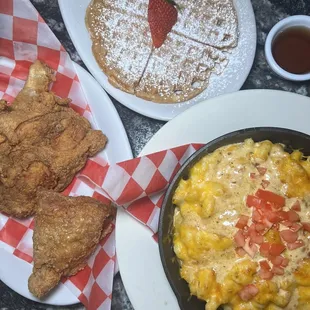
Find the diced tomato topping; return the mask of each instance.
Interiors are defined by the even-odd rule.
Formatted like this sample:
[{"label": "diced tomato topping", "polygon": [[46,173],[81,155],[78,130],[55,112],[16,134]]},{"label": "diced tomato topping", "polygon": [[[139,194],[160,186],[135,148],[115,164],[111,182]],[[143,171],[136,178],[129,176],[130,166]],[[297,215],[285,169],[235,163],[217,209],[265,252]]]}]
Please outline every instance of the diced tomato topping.
[{"label": "diced tomato topping", "polygon": [[281,224],[287,227],[292,227],[293,225],[293,223],[287,220],[283,221],[281,221]]},{"label": "diced tomato topping", "polygon": [[268,280],[272,279],[274,274],[273,273],[272,271],[265,269],[260,269],[259,271],[259,275],[261,279]]},{"label": "diced tomato topping", "polygon": [[278,211],[277,213],[281,220],[286,221],[290,220],[289,219],[289,217],[288,212],[284,211]]},{"label": "diced tomato topping", "polygon": [[264,189],[265,189],[269,186],[270,182],[266,180],[262,180],[261,185],[263,188]]},{"label": "diced tomato topping", "polygon": [[279,206],[280,207],[284,207],[285,203],[285,198],[272,192],[260,189],[258,189],[257,193],[256,191],[256,196],[259,198],[264,199],[262,200],[268,201],[274,204]]},{"label": "diced tomato topping", "polygon": [[283,258],[281,265],[283,267],[287,267],[289,262],[289,259],[285,258]]},{"label": "diced tomato topping", "polygon": [[241,215],[238,221],[235,226],[236,227],[240,229],[243,229],[247,224],[249,220],[249,217],[244,215]]},{"label": "diced tomato topping", "polygon": [[[262,256],[266,257],[266,260],[260,261],[260,267],[259,274],[262,279],[269,280],[275,275],[284,275],[284,268],[288,265],[289,260],[280,254],[287,249],[293,250],[303,246],[304,242],[298,239],[298,231],[303,227],[304,230],[310,232],[310,223],[299,223],[300,217],[296,212],[301,211],[301,206],[298,200],[294,203],[289,211],[285,211],[282,209],[285,205],[285,198],[272,192],[262,189],[258,189],[255,195],[248,195],[246,199],[246,206],[253,207],[252,212],[252,224],[248,227],[249,217],[242,214],[235,226],[239,229],[234,238],[237,245],[236,252],[239,256],[244,256],[246,253],[253,258],[258,250]],[[272,227],[279,232],[280,224],[289,228],[280,232],[281,239],[285,242],[286,246],[282,244],[265,242],[263,235]],[[266,172],[266,168],[258,167],[259,174],[263,176]],[[266,180],[262,180],[263,189],[271,183]],[[254,173],[249,174],[252,178],[257,177]],[[269,263],[273,266],[271,270]]]},{"label": "diced tomato topping", "polygon": [[291,210],[287,212],[288,216],[288,220],[292,222],[298,222],[300,220],[299,216],[295,211]]},{"label": "diced tomato topping", "polygon": [[269,254],[273,256],[277,256],[281,254],[285,249],[285,246],[281,244],[271,244],[270,247]]},{"label": "diced tomato topping", "polygon": [[280,235],[283,240],[288,243],[294,243],[298,238],[298,233],[296,232],[294,232],[290,230],[284,230],[280,232]]},{"label": "diced tomato topping", "polygon": [[283,275],[284,273],[284,269],[280,267],[276,266],[273,266],[272,270],[271,270],[274,274],[279,275]]},{"label": "diced tomato topping", "polygon": [[271,269],[269,264],[268,264],[267,260],[261,260],[263,261],[259,261],[260,266],[262,269],[269,270]]},{"label": "diced tomato topping", "polygon": [[262,176],[267,172],[267,168],[262,167],[258,166],[259,167],[256,167],[260,175]]},{"label": "diced tomato topping", "polygon": [[255,230],[259,232],[261,232],[265,230],[266,229],[265,225],[261,223],[257,223],[255,226]]},{"label": "diced tomato topping", "polygon": [[281,221],[281,219],[277,213],[272,211],[268,211],[267,213],[266,211],[266,215],[265,213],[267,219],[272,223],[277,223]]},{"label": "diced tomato topping", "polygon": [[259,291],[257,287],[253,284],[248,284],[250,285],[247,285],[238,293],[240,297],[243,301],[248,301],[250,300],[257,295]]},{"label": "diced tomato topping", "polygon": [[272,223],[266,218],[264,218],[263,221],[264,225],[269,229],[274,225],[276,225]]},{"label": "diced tomato topping", "polygon": [[234,239],[238,247],[243,247],[245,244],[245,238],[241,230],[237,230],[239,231],[235,234]]},{"label": "diced tomato topping", "polygon": [[258,244],[262,244],[264,240],[263,236],[255,232],[254,232],[250,235],[251,241],[252,242]]},{"label": "diced tomato topping", "polygon": [[262,216],[259,210],[255,209],[254,209],[252,213],[252,220],[255,222],[260,222],[262,220]]},{"label": "diced tomato topping", "polygon": [[250,207],[261,208],[263,204],[262,200],[259,198],[252,195],[248,195],[247,198],[246,203],[248,207]]},{"label": "diced tomato topping", "polygon": [[247,253],[249,256],[253,258],[258,250],[257,246],[255,244],[251,244],[250,246],[249,241],[248,239],[247,239],[244,246],[243,247],[243,248]]},{"label": "diced tomato topping", "polygon": [[289,250],[293,250],[301,247],[304,246],[304,242],[301,240],[297,240],[297,241],[293,243],[289,243],[288,242],[287,247]]},{"label": "diced tomato topping", "polygon": [[295,211],[300,212],[301,210],[300,202],[298,200],[292,205],[291,209]]},{"label": "diced tomato topping", "polygon": [[272,256],[269,258],[272,264],[276,266],[280,266],[282,263],[284,258],[281,256]]},{"label": "diced tomato topping", "polygon": [[235,249],[236,252],[238,256],[243,257],[246,255],[246,252],[243,248],[239,247]]},{"label": "diced tomato topping", "polygon": [[303,227],[301,223],[293,223],[291,227],[290,228],[293,232],[297,232],[298,231]]},{"label": "diced tomato topping", "polygon": [[254,254],[253,257],[258,251],[258,246],[255,244],[250,244],[250,248],[251,250]]},{"label": "diced tomato topping", "polygon": [[303,222],[302,225],[303,225],[303,229],[307,231],[308,232],[310,232],[310,223],[307,223]]},{"label": "diced tomato topping", "polygon": [[265,257],[268,257],[269,255],[270,248],[271,244],[266,242],[264,244],[263,242],[260,246],[260,249],[259,250],[261,255]]},{"label": "diced tomato topping", "polygon": [[250,178],[252,179],[256,179],[256,174],[254,173],[250,173]]},{"label": "diced tomato topping", "polygon": [[271,206],[271,210],[274,211],[281,211],[282,209],[282,207],[276,204],[273,203],[269,206]]}]

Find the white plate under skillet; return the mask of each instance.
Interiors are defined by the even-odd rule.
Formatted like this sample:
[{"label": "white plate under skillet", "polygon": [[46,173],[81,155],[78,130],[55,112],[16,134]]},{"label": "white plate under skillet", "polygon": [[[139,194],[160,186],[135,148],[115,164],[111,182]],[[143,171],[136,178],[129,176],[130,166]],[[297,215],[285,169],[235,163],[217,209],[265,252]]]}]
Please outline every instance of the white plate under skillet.
[{"label": "white plate under skillet", "polygon": [[[75,63],[75,68],[90,106],[96,123],[96,128],[102,130],[108,138],[109,141],[104,151],[105,158],[110,163],[120,162],[132,158],[132,152],[124,127],[114,106],[108,96],[100,86],[88,72]],[[61,284],[44,300],[37,300],[28,290],[28,279],[32,270],[32,265],[16,257],[0,248],[1,265],[0,263],[0,279],[13,290],[26,298],[39,302],[51,305],[71,305],[79,302],[76,296],[72,294],[70,290],[65,285]]]},{"label": "white plate under skillet", "polygon": [[91,0],[58,0],[63,19],[70,36],[78,52],[86,66],[95,78],[110,95],[127,107],[143,115],[160,120],[168,121],[195,104],[217,96],[237,91],[240,89],[247,77],[252,66],[256,49],[256,25],[252,5],[250,0],[234,0],[235,7],[237,11],[240,35],[238,45],[231,55],[229,63],[225,70],[220,76],[212,75],[208,88],[196,97],[186,102],[175,104],[160,104],[138,98],[114,87],[109,83],[106,75],[102,72],[95,59],[92,53],[91,46],[92,44],[87,30],[84,21],[86,9]]},{"label": "white plate under skillet", "polygon": [[[310,134],[310,124],[309,120],[310,110],[310,98],[286,92],[265,90],[246,90],[223,96],[206,101],[189,109],[169,122],[158,131],[143,149],[140,155],[147,154],[189,143],[206,143],[224,134],[237,130],[252,127],[269,126],[287,128]],[[158,246],[153,239],[151,231],[125,212],[118,212],[116,226],[116,249],[121,276],[127,292],[135,310],[178,310],[179,306],[166,277],[161,263]]]}]

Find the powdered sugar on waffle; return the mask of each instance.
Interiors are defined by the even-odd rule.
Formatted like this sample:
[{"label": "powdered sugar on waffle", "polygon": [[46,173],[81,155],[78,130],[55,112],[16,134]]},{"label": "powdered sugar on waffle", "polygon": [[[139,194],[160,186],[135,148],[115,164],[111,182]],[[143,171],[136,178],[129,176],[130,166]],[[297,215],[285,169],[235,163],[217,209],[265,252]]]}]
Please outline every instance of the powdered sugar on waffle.
[{"label": "powdered sugar on waffle", "polygon": [[109,8],[115,10],[119,12],[124,12],[129,15],[133,15],[142,16],[145,18],[147,15],[148,5],[148,1],[143,0],[138,1],[134,0],[94,0],[93,3],[95,4],[97,3],[101,5],[104,5],[104,7]]},{"label": "powdered sugar on waffle", "polygon": [[87,23],[93,38],[93,51],[97,61],[103,70],[108,76],[111,84],[130,93],[134,93],[134,89],[138,84],[145,69],[152,50],[152,41],[149,33],[147,20],[137,15],[127,15],[120,11],[107,8],[102,5],[102,1],[98,1],[93,8],[89,9]]},{"label": "powdered sugar on waffle", "polygon": [[236,46],[238,38],[238,23],[236,14],[232,0],[196,0],[192,1],[184,0],[177,0],[177,3],[180,7],[178,17],[178,21],[173,29],[176,32],[196,41],[218,48],[227,48]]},{"label": "powdered sugar on waffle", "polygon": [[93,40],[93,53],[99,65],[107,75],[111,84],[127,92],[135,94],[140,97],[157,102],[180,102],[190,99],[202,92],[208,85],[211,73],[221,74],[229,61],[229,53],[236,44],[238,39],[237,30],[237,19],[232,0],[176,0],[177,4],[181,7],[177,23],[161,48],[152,50],[152,42],[147,17],[148,0],[93,0],[88,9],[87,16],[87,24]]},{"label": "powdered sugar on waffle", "polygon": [[219,74],[223,71],[228,61],[226,55],[222,52],[214,48],[188,39],[174,33],[170,33],[165,42],[160,48],[154,49],[150,58],[147,66],[139,85],[136,89],[136,95],[143,98],[160,102],[179,101],[184,101],[189,99],[201,92],[208,84],[209,78],[212,72]]}]

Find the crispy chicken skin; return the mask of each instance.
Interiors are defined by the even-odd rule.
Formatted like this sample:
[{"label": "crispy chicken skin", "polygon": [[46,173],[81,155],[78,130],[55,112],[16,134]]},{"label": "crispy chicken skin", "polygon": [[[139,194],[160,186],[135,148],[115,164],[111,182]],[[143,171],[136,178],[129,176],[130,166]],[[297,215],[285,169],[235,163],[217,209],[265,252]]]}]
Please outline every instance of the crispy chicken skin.
[{"label": "crispy chicken skin", "polygon": [[84,268],[90,255],[93,253],[100,240],[112,230],[112,221],[115,216],[116,209],[112,206],[108,206],[90,197],[66,197],[54,192],[48,191],[43,191],[38,194],[39,201],[37,211],[35,217],[35,223],[33,239],[34,245],[34,263],[33,272],[29,279],[29,291],[36,297],[41,298],[44,296],[58,284],[62,277],[70,276],[75,274],[80,270]]},{"label": "crispy chicken skin", "polygon": [[50,189],[59,192],[65,189],[70,183],[77,172],[85,165],[87,158],[92,156],[104,148],[107,140],[101,131],[92,130],[88,121],[79,115],[75,111],[68,107],[69,99],[60,99],[49,91],[49,85],[54,79],[52,70],[40,61],[36,61],[30,68],[28,79],[24,87],[10,106],[4,101],[0,100],[0,211],[4,212],[9,215],[21,218],[34,214],[37,194],[41,189]]}]

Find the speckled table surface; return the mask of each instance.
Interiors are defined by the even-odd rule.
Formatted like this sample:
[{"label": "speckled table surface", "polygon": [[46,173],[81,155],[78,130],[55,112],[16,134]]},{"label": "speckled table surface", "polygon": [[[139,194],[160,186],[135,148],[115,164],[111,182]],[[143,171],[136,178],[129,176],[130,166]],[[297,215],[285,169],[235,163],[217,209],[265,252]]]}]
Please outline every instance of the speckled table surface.
[{"label": "speckled table surface", "polygon": [[[257,51],[253,67],[248,78],[242,88],[243,89],[265,88],[270,89],[278,89],[298,93],[306,96],[310,96],[310,83],[296,83],[283,80],[274,74],[269,68],[266,62],[263,49],[266,36],[273,25],[280,20],[290,15],[310,15],[310,0],[252,0],[252,2],[256,16],[258,40],[257,45]],[[112,98],[126,129],[130,141],[134,156],[137,156],[147,142],[164,124],[164,122],[153,120],[138,114],[128,109],[120,104]],[[30,0],[45,20],[71,56],[72,60],[85,67],[78,54],[67,32],[62,19],[57,0]],[[7,287],[0,280],[0,310],[9,309],[15,310],[28,309],[47,309],[47,306],[32,302],[22,297]],[[125,310],[133,309],[127,296],[119,274],[115,278],[113,291],[112,310],[116,310],[120,309]],[[48,309],[84,309],[81,304],[68,307],[48,307]]]}]

